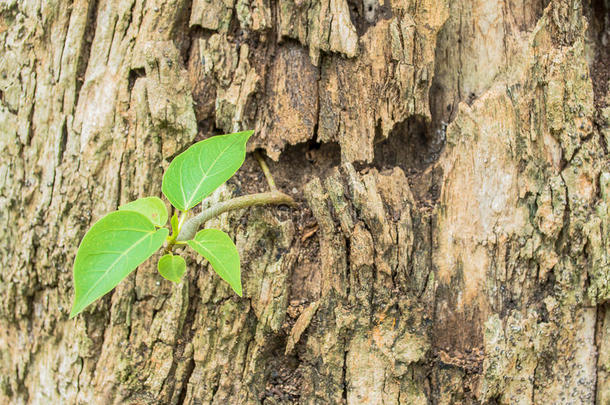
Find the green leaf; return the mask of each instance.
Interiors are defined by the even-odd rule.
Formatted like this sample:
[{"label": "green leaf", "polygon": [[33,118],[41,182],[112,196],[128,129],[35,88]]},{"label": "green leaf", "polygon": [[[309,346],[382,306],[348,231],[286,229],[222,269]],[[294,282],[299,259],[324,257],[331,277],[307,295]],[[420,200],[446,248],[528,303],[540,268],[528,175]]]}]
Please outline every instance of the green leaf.
[{"label": "green leaf", "polygon": [[210,263],[218,275],[229,284],[238,295],[242,297],[242,291],[240,269],[240,261],[239,254],[236,247],[230,237],[225,233],[219,230],[213,229],[205,229],[198,232],[193,240],[187,241],[187,244],[207,259]]},{"label": "green leaf", "polygon": [[172,230],[172,235],[177,235],[178,231],[179,220],[176,212],[175,211],[170,221]]},{"label": "green leaf", "polygon": [[163,177],[162,191],[171,203],[180,210],[186,211],[195,206],[233,175],[245,161],[246,143],[254,131],[246,131],[227,135],[215,136],[195,144],[179,155],[172,161]]},{"label": "green leaf", "polygon": [[175,283],[179,283],[182,276],[186,268],[186,263],[184,259],[180,256],[175,256],[170,253],[163,256],[159,259],[158,264],[158,270],[161,275],[166,279]]},{"label": "green leaf", "polygon": [[122,280],[147,259],[162,245],[168,234],[168,228],[156,229],[152,222],[142,214],[131,211],[116,211],[107,215],[94,224],[84,237],[80,245],[75,259],[73,273],[75,296],[70,318],[74,317],[90,304],[110,291]]},{"label": "green leaf", "polygon": [[137,212],[147,217],[155,226],[160,227],[164,226],[168,219],[168,215],[166,207],[162,200],[157,197],[144,197],[120,206],[118,210],[131,211]]}]

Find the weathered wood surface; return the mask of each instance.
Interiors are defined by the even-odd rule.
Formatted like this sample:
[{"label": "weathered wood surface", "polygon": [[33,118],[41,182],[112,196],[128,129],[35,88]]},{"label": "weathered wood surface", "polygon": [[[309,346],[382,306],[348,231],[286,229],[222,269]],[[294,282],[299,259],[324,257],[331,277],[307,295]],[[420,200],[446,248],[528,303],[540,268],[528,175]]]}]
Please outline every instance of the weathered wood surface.
[{"label": "weathered wood surface", "polygon": [[[609,14],[607,2],[567,0],[535,1],[329,0],[72,0],[0,0],[0,219],[5,229],[0,235],[0,402],[9,404],[84,403],[91,404],[281,404],[476,404],[610,404],[610,199]],[[154,259],[146,263],[110,294],[72,322],[67,319],[72,297],[71,268],[78,243],[92,222],[119,205],[144,195],[160,195],[161,177],[171,158],[203,136],[251,128],[257,129],[249,147],[265,149],[280,188],[300,200],[296,210],[258,208],[223,216],[209,224],[231,232],[242,255],[244,298],[240,299],[194,255],[188,256],[189,269],[183,282],[174,286],[157,275]],[[242,171],[212,198],[263,190],[264,179],[250,157]]]}]

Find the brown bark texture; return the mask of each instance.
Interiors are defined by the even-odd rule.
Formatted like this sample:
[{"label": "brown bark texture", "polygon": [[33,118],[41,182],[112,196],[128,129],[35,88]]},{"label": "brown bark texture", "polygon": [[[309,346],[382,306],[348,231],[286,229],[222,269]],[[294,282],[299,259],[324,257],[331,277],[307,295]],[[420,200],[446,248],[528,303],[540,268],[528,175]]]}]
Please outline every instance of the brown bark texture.
[{"label": "brown bark texture", "polygon": [[[0,404],[610,404],[610,90],[610,3],[601,0],[0,0],[0,322]],[[157,275],[155,256],[75,320],[67,320],[72,298],[72,265],[79,241],[96,220],[119,205],[143,196],[161,195],[161,177],[172,158],[192,144],[211,135],[255,128],[248,150],[264,149],[279,189],[298,200],[298,207],[259,207],[222,214],[205,225],[230,232],[241,254],[244,297],[239,299],[198,255],[185,250],[189,270],[180,284],[172,284]],[[247,193],[269,191],[255,159],[248,154],[244,167],[203,205]]]}]

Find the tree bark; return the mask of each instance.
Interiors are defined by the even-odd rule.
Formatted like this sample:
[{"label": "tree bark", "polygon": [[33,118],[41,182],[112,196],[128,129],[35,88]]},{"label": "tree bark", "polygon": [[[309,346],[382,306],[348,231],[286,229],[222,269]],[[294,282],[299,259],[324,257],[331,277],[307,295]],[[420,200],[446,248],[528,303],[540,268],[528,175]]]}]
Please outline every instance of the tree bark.
[{"label": "tree bark", "polygon": [[[489,0],[154,0],[0,0],[0,219],[5,231],[0,234],[0,403],[13,404],[610,404],[610,176],[609,7],[608,0]],[[161,178],[171,159],[191,144],[210,135],[255,128],[248,150],[264,149],[279,190],[296,198],[296,208],[261,207],[228,212],[205,224],[230,232],[241,254],[244,297],[238,298],[204,261],[184,248],[189,268],[182,282],[174,285],[157,275],[155,256],[75,320],[67,320],[73,295],[71,270],[77,247],[86,230],[101,216],[138,197],[161,194]],[[243,168],[203,205],[249,193],[269,191],[255,159],[249,155]]]}]

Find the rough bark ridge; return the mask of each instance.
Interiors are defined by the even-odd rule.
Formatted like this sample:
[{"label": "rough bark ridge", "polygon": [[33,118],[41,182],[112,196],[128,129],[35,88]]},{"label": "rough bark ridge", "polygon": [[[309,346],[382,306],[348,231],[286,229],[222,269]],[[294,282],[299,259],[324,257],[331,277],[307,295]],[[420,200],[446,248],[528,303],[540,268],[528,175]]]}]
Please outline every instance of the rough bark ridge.
[{"label": "rough bark ridge", "polygon": [[[1,403],[197,404],[222,403],[472,404],[610,403],[610,192],[609,21],[608,2],[567,0],[536,1],[326,0],[72,0],[0,0],[0,219],[6,230],[0,235],[0,370]],[[78,243],[93,221],[120,204],[145,195],[160,195],[161,176],[172,157],[205,135],[255,127],[251,148],[262,148],[276,161],[270,165],[280,188],[300,200],[299,210],[257,208],[222,216],[207,225],[230,230],[242,255],[245,298],[239,300],[196,256],[189,256],[189,271],[183,282],[174,286],[159,277],[152,259],[75,321],[66,320],[72,298],[71,267]],[[216,201],[248,191],[261,191],[262,175],[250,157],[237,177],[212,196]]]}]

